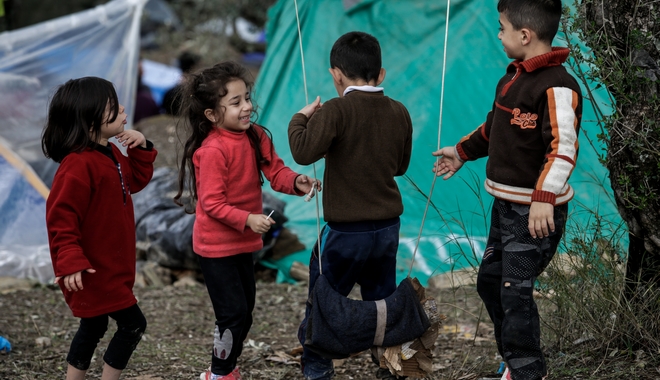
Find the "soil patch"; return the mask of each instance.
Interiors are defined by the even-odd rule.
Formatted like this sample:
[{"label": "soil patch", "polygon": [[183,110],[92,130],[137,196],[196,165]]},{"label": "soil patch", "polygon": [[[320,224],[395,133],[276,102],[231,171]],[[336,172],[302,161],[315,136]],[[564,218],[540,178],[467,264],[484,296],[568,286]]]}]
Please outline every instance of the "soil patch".
[{"label": "soil patch", "polygon": [[[196,379],[209,365],[214,318],[212,308],[204,285],[193,281],[184,286],[147,287],[134,289],[148,322],[147,330],[122,377],[128,380]],[[0,379],[63,379],[66,371],[66,355],[79,323],[71,314],[58,288],[39,286],[26,290],[16,290],[0,296],[0,334],[12,343],[11,353],[0,354]],[[244,379],[301,379],[296,332],[304,311],[307,290],[305,284],[279,284],[267,280],[269,275],[259,274],[257,286],[257,303],[254,313],[254,322],[239,362]],[[441,311],[447,318],[441,329],[433,359],[434,372],[430,379],[476,379],[493,373],[499,366],[491,325],[485,313],[481,313],[481,304],[473,285],[455,289],[428,289],[428,293],[435,298]],[[338,380],[374,379],[376,369],[367,352],[335,363]],[[111,321],[108,331],[99,345],[87,378],[100,378],[105,348],[116,327]],[[477,321],[480,314],[482,319],[477,332]]]}]

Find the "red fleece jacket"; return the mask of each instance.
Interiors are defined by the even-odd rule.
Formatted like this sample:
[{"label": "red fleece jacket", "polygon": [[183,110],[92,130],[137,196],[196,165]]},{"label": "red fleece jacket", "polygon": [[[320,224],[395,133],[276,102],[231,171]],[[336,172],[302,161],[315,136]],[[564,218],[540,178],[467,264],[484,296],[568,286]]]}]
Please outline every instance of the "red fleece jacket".
[{"label": "red fleece jacket", "polygon": [[64,276],[91,268],[96,269],[95,273],[82,272],[83,291],[70,292],[59,282],[66,301],[75,316],[85,318],[97,316],[126,308],[137,302],[132,291],[135,278],[136,263],[134,210],[130,194],[140,191],[147,185],[153,173],[153,163],[157,154],[156,150],[128,149],[128,157],[124,156],[115,145],[109,144],[119,165],[100,151],[89,148],[80,153],[71,153],[63,159],[55,175],[46,206],[46,218],[52,263],[56,276]]}]

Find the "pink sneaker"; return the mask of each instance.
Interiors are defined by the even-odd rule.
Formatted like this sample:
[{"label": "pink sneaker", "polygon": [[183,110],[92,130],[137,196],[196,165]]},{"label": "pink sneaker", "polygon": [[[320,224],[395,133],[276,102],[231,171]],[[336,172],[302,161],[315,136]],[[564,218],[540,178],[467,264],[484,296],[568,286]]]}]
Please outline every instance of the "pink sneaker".
[{"label": "pink sneaker", "polygon": [[[216,378],[219,380],[242,380],[238,367],[234,367],[236,368],[229,374],[224,376],[220,376]],[[204,372],[200,374],[200,380],[212,380],[212,374],[210,368]]]},{"label": "pink sneaker", "polygon": [[[502,377],[501,376],[501,380],[511,380],[511,375],[509,370],[508,367],[505,367],[505,370]],[[545,380],[549,377],[547,375],[542,378],[544,380]]]}]

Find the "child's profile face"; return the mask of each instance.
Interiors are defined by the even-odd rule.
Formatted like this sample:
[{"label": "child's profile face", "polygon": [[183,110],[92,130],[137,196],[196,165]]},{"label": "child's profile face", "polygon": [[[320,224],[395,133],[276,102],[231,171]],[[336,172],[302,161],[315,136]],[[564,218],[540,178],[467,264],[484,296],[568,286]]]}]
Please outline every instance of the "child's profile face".
[{"label": "child's profile face", "polygon": [[110,102],[108,102],[105,113],[104,118],[106,121],[101,125],[100,132],[101,143],[106,142],[102,145],[107,145],[107,140],[115,136],[124,131],[124,126],[127,122],[127,117],[124,106],[120,104],[118,106],[118,113],[116,118],[111,123],[110,121],[112,114],[112,108]]},{"label": "child's profile face", "polygon": [[239,79],[235,79],[226,84],[227,94],[220,99],[219,108],[223,113],[222,117],[217,119],[223,121],[217,124],[218,127],[224,129],[238,132],[247,130],[251,123],[250,119],[253,110],[250,93],[244,81]]},{"label": "child's profile face", "polygon": [[498,36],[502,43],[505,52],[510,59],[523,59],[524,57],[522,40],[523,36],[520,31],[515,30],[513,26],[504,13],[499,13],[499,22],[500,26]]}]

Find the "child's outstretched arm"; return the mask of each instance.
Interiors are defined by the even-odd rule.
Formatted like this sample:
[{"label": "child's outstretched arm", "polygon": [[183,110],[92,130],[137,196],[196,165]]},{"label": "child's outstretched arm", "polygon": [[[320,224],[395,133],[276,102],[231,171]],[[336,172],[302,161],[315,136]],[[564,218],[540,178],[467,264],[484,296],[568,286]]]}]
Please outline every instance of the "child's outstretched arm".
[{"label": "child's outstretched arm", "polygon": [[133,148],[140,146],[143,148],[147,148],[146,138],[144,136],[141,132],[134,130],[125,130],[115,136],[117,139],[124,147]]},{"label": "child's outstretched arm", "polygon": [[[55,278],[54,283],[57,284],[61,279],[63,284],[68,291],[76,291],[83,290],[82,273],[83,271],[79,271],[72,274],[64,276],[59,276]],[[90,268],[85,270],[83,270],[89,273],[95,273],[97,270]]]},{"label": "child's outstretched arm", "polygon": [[440,176],[444,175],[443,179],[446,180],[450,178],[463,166],[464,162],[459,158],[457,153],[455,147],[451,146],[452,147],[444,147],[432,153],[435,156],[439,157],[434,164],[433,171],[435,172],[436,176]]}]

